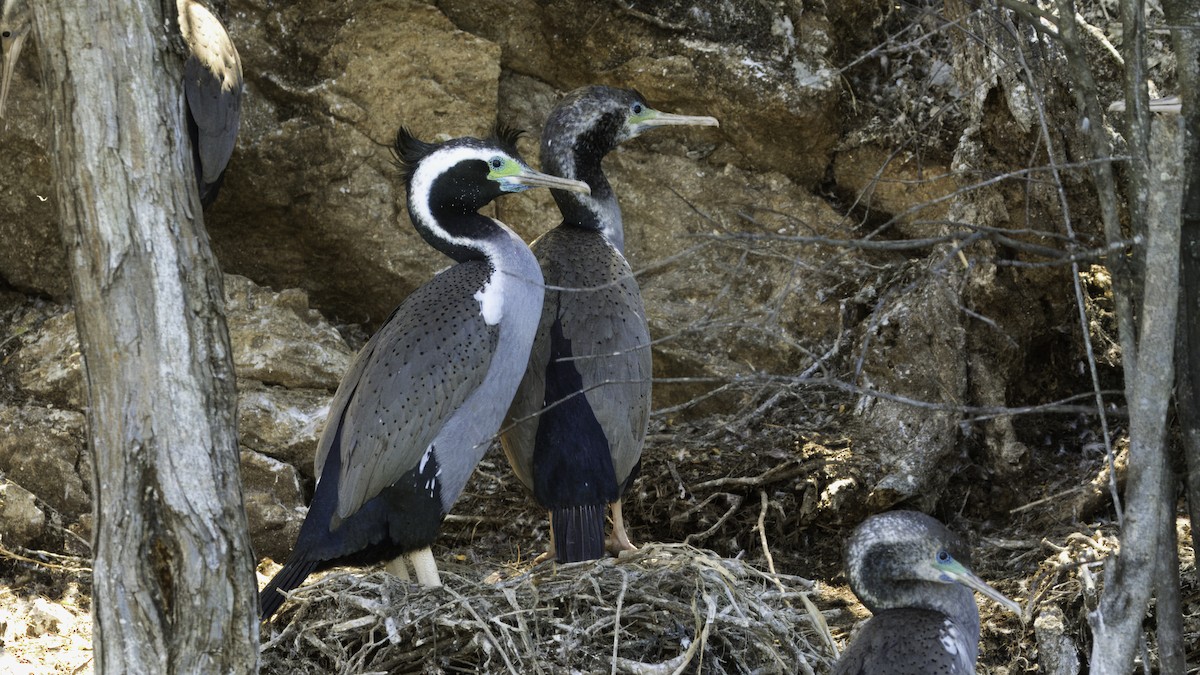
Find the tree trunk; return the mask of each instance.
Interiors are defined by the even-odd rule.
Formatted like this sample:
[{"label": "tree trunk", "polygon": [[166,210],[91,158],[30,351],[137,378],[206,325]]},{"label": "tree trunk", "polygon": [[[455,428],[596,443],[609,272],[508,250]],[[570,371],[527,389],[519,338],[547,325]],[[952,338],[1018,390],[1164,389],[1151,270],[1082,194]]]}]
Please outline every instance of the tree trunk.
[{"label": "tree trunk", "polygon": [[1148,149],[1150,162],[1143,192],[1130,195],[1131,208],[1143,208],[1146,229],[1144,283],[1139,327],[1137,365],[1129,374],[1125,387],[1129,410],[1130,454],[1120,552],[1107,563],[1104,590],[1099,607],[1088,616],[1094,637],[1090,668],[1093,673],[1128,673],[1143,634],[1142,627],[1155,578],[1158,545],[1164,519],[1170,518],[1163,493],[1167,465],[1166,419],[1174,383],[1174,347],[1178,306],[1180,186],[1178,172],[1171,169],[1180,166],[1180,119],[1174,116],[1162,116],[1154,121]]},{"label": "tree trunk", "polygon": [[1186,469],[1184,473],[1187,501],[1192,524],[1192,543],[1195,550],[1200,550],[1200,34],[1186,27],[1200,24],[1200,7],[1191,0],[1164,0],[1163,7],[1167,22],[1172,26],[1173,46],[1176,54],[1184,123],[1184,192],[1181,222],[1181,297],[1177,354],[1177,390],[1176,407],[1181,427]]},{"label": "tree trunk", "polygon": [[222,308],[221,276],[209,246],[194,181],[181,92],[181,60],[169,51],[162,5],[131,0],[66,0],[33,4],[43,72],[54,128],[54,163],[63,239],[73,271],[73,292],[89,397],[88,419],[94,470],[94,649],[96,673],[222,673],[254,671],[257,659],[256,583],[240,489],[235,420],[234,374]]}]

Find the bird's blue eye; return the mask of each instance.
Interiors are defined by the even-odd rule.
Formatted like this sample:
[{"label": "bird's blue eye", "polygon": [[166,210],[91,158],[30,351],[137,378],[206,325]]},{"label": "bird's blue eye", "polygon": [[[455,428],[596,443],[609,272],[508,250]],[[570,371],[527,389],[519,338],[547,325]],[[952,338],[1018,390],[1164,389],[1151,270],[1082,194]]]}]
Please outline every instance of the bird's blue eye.
[{"label": "bird's blue eye", "polygon": [[952,559],[951,555],[945,550],[940,550],[937,555],[937,559],[939,563],[944,564],[949,563]]},{"label": "bird's blue eye", "polygon": [[640,103],[635,103],[631,106],[631,110],[634,115],[640,115],[644,110],[644,106]]}]

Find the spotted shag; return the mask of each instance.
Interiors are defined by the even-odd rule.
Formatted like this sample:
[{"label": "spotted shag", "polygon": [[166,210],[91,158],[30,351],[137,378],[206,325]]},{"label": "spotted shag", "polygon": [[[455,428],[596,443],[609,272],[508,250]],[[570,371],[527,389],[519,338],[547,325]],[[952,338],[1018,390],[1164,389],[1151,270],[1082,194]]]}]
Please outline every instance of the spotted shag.
[{"label": "spotted shag", "polygon": [[427,586],[441,585],[429,546],[500,425],[518,385],[535,334],[543,300],[543,279],[535,258],[520,237],[500,221],[478,214],[479,209],[503,194],[539,186],[586,193],[586,184],[533,171],[515,154],[515,134],[505,133],[486,141],[466,138],[439,144],[421,142],[401,128],[394,149],[405,174],[410,220],[428,243],[457,262],[415,291],[397,308],[357,356],[334,396],[316,457],[317,484],[312,502],[289,560],[260,594],[261,617],[267,620],[285,599],[280,593],[298,587],[311,572],[342,564],[359,565],[394,559],[388,570],[407,578],[405,557],[411,560],[419,582]]}]

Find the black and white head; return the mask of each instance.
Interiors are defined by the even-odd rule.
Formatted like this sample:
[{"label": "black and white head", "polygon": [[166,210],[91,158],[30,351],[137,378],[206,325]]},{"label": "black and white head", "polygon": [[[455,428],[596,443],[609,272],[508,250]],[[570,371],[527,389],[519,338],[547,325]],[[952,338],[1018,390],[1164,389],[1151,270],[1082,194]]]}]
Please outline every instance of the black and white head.
[{"label": "black and white head", "polygon": [[3,72],[0,81],[0,118],[4,116],[4,111],[9,89],[19,55],[31,31],[32,25],[32,15],[29,0],[2,0],[0,7],[0,56],[3,60]]},{"label": "black and white head", "polygon": [[953,596],[958,586],[980,592],[1015,613],[1020,613],[1020,607],[984,582],[966,567],[970,564],[969,552],[963,540],[934,518],[918,512],[908,511],[893,511],[871,516],[856,528],[847,545],[847,572],[852,589],[859,598],[873,613],[903,607],[920,607],[941,610],[955,603],[942,596]]},{"label": "black and white head", "polygon": [[478,210],[501,195],[523,191],[537,186],[586,193],[590,190],[585,183],[539,172],[529,167],[520,157],[514,146],[518,132],[501,128],[489,139],[461,138],[441,143],[421,142],[405,128],[400,128],[395,141],[394,154],[403,172],[408,193],[408,208],[414,224],[429,243],[457,260],[480,258],[478,241],[497,235],[500,226],[496,221],[478,215]]}]

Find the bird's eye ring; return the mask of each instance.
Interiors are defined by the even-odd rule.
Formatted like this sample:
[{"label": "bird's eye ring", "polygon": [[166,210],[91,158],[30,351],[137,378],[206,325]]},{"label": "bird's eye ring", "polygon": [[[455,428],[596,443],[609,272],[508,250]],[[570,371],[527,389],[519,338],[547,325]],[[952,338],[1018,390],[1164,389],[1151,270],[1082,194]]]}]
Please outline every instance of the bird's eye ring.
[{"label": "bird's eye ring", "polygon": [[644,106],[640,103],[635,103],[631,106],[631,110],[635,115],[639,115],[644,111]]},{"label": "bird's eye ring", "polygon": [[491,167],[497,170],[503,167],[504,163],[503,160],[497,157],[492,159],[490,163]]},{"label": "bird's eye ring", "polygon": [[948,552],[944,550],[940,550],[937,555],[938,562],[943,564],[947,563],[951,560],[951,556]]}]

